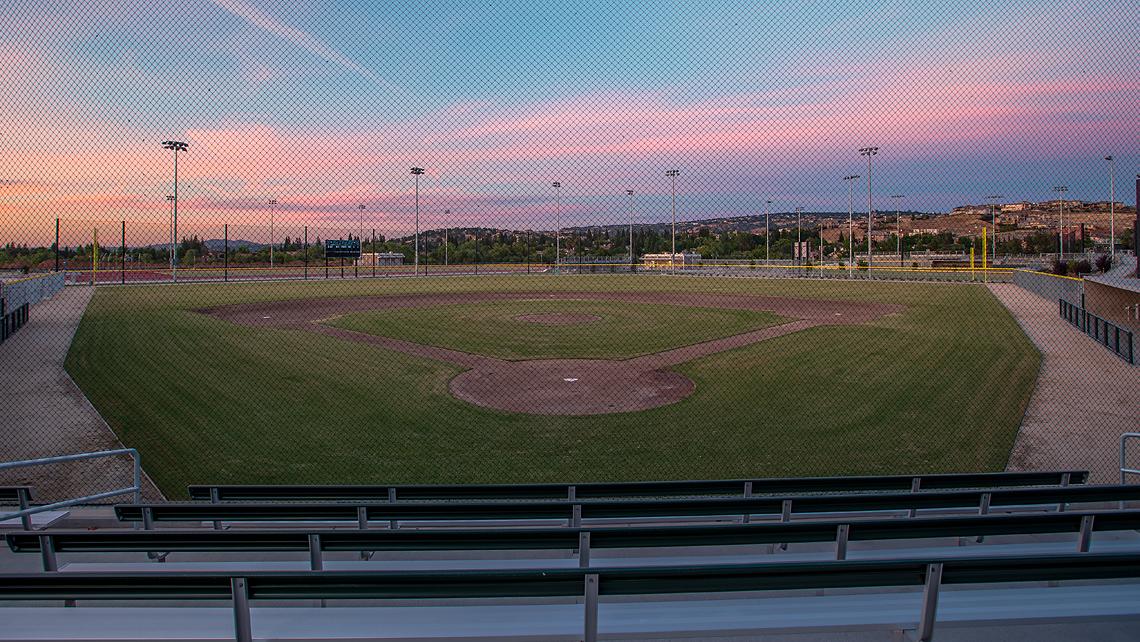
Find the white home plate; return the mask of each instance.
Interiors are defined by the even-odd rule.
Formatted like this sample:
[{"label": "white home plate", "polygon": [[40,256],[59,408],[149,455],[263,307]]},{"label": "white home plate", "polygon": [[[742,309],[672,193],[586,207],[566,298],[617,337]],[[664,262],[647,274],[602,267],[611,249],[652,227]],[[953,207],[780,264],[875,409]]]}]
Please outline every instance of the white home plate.
[{"label": "white home plate", "polygon": [[563,380],[567,382],[575,382],[579,380],[578,378],[564,378]]}]

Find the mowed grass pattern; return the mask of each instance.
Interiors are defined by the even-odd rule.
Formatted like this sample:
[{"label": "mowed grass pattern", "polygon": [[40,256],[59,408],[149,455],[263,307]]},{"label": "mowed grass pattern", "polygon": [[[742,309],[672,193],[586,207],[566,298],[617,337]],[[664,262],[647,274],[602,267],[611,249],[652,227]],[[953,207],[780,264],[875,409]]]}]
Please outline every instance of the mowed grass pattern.
[{"label": "mowed grass pattern", "polygon": [[[572,358],[623,359],[742,333],[780,323],[783,319],[769,312],[606,301],[530,299],[387,310],[349,314],[327,322],[341,328],[507,359]],[[598,320],[566,325],[547,325],[521,320],[516,317],[533,314],[579,314],[596,316]]]},{"label": "mowed grass pattern", "polygon": [[[588,277],[535,276],[376,281],[162,286],[99,289],[83,320],[68,358],[68,370],[126,445],[139,448],[148,473],[170,497],[182,497],[187,483],[455,483],[693,478],[998,470],[1004,467],[1038,370],[1039,355],[1006,310],[983,287],[927,284],[608,276]],[[866,326],[817,328],[689,362],[677,368],[696,382],[696,393],[677,404],[639,413],[583,417],[546,417],[507,414],[466,404],[449,397],[446,384],[460,371],[453,366],[308,332],[242,327],[199,314],[197,308],[248,301],[438,291],[460,291],[686,291],[882,301],[907,305],[906,311]]]}]

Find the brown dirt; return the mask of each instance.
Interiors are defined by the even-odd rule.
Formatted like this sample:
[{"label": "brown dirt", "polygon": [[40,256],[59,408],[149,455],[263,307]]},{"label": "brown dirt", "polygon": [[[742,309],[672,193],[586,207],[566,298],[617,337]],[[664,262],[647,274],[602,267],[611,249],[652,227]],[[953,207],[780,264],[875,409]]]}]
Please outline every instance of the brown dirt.
[{"label": "brown dirt", "polygon": [[595,322],[601,320],[600,316],[589,314],[561,313],[541,313],[539,314],[531,314],[521,315],[513,317],[516,320],[531,323],[554,326],[581,324]]},{"label": "brown dirt", "polygon": [[[302,329],[458,365],[466,369],[449,383],[452,396],[476,405],[511,412],[545,415],[588,415],[638,411],[675,403],[690,395],[695,388],[692,381],[668,368],[694,359],[821,325],[848,325],[865,323],[902,310],[903,306],[860,302],[688,293],[586,292],[546,293],[523,292],[517,293],[456,293],[281,301],[210,308],[199,311],[219,319],[250,326]],[[331,327],[320,322],[350,312],[535,298],[551,300],[605,300],[768,311],[793,320],[783,324],[625,360],[569,359],[512,361]],[[528,317],[555,317],[555,322],[567,324],[566,317],[597,319],[591,314],[556,314],[522,315]]]}]

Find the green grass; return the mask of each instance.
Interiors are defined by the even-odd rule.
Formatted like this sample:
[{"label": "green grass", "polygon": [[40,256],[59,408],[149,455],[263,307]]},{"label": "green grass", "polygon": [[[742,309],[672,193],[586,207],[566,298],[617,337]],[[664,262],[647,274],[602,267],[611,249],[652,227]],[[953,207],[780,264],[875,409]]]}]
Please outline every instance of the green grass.
[{"label": "green grass", "polygon": [[[662,304],[643,304],[608,301],[531,299],[396,309],[348,314],[327,323],[345,329],[508,359],[567,358],[627,358],[746,332],[779,323],[784,320],[770,312],[720,309]],[[596,321],[570,325],[544,325],[517,319],[520,315],[548,313],[586,314],[601,317]]]},{"label": "green grass", "polygon": [[[140,450],[146,470],[170,497],[182,496],[187,483],[318,483],[497,482],[648,479],[998,470],[1004,467],[1039,368],[1039,355],[1006,310],[984,287],[930,284],[829,282],[644,276],[459,278],[381,281],[144,286],[98,289],[68,355],[67,369],[125,443]],[[254,301],[443,291],[678,291],[880,301],[906,305],[906,311],[866,326],[817,328],[689,362],[677,368],[696,382],[696,393],[679,403],[639,413],[583,417],[547,417],[501,413],[456,401],[447,392],[448,381],[460,371],[453,366],[308,332],[242,327],[196,313],[198,308]]]}]

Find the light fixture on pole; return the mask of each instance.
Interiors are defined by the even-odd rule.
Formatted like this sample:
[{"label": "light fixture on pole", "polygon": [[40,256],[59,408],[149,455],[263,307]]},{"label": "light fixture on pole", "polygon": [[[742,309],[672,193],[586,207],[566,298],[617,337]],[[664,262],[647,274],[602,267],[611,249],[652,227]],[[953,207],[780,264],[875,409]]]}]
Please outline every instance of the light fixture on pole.
[{"label": "light fixture on pole", "polygon": [[[358,243],[360,247],[361,254],[363,254],[363,248],[364,212],[366,209],[366,205],[362,204],[358,204],[359,216],[359,230]],[[357,261],[358,265],[363,263],[358,257]],[[374,253],[376,248],[372,248]],[[374,261],[375,263],[375,256]]]},{"label": "light fixture on pole", "polygon": [[903,267],[903,258],[901,250],[901,221],[899,205],[899,200],[905,197],[903,195],[896,194],[889,197],[894,200],[896,205],[896,227],[897,251],[899,258],[899,264],[900,268]]},{"label": "light fixture on pole", "polygon": [[632,267],[634,262],[633,227],[634,221],[634,190],[628,188],[626,192],[629,197],[630,218],[629,219],[629,261],[632,271]]},{"label": "light fixture on pole", "polygon": [[853,250],[853,181],[859,179],[860,175],[848,175],[843,180],[848,183],[849,191],[849,228],[848,232],[849,250],[849,273],[854,263]]},{"label": "light fixture on pole", "polygon": [[1064,195],[1068,190],[1067,186],[1054,186],[1053,191],[1058,193],[1059,197],[1059,260],[1064,260],[1064,227],[1063,222],[1064,200],[1065,200]]},{"label": "light fixture on pole", "polygon": [[868,217],[867,246],[867,258],[868,276],[872,267],[872,164],[872,157],[878,153],[879,147],[865,147],[858,150],[860,154],[867,157],[868,177]]},{"label": "light fixture on pole", "polygon": [[671,178],[672,184],[672,231],[671,236],[672,240],[670,266],[671,266],[671,272],[675,274],[676,246],[676,178],[679,174],[679,170],[672,169],[666,171],[666,175]]},{"label": "light fixture on pole", "polygon": [[414,274],[419,275],[419,176],[423,175],[425,169],[418,167],[411,167],[411,173],[415,178],[415,244],[414,267]]},{"label": "light fixture on pole", "polygon": [[274,266],[274,244],[275,240],[274,233],[274,223],[275,207],[279,202],[275,199],[270,199],[268,203],[270,207],[270,248],[271,270]]},{"label": "light fixture on pole", "polygon": [[1110,257],[1114,262],[1115,254],[1115,239],[1114,216],[1114,167],[1115,161],[1114,156],[1110,155],[1103,158],[1108,162],[1109,167],[1110,189]]},{"label": "light fixture on pole", "polygon": [[997,245],[997,235],[998,231],[996,225],[996,204],[1005,196],[998,194],[985,196],[987,197],[985,198],[991,201],[991,218],[992,232],[991,243],[993,247],[991,263],[996,267],[997,259],[996,255]]},{"label": "light fixture on pole", "polygon": [[557,181],[553,181],[552,186],[555,190],[556,196],[556,253],[555,272],[556,274],[560,273],[560,235],[561,231],[560,212],[560,194],[561,182]]},{"label": "light fixture on pole", "polygon": [[188,148],[188,144],[180,141],[168,140],[161,143],[163,148],[174,152],[174,177],[173,210],[173,219],[174,251],[172,257],[172,280],[176,281],[178,260],[177,257],[177,247],[178,243],[177,232],[178,202],[178,156],[179,152],[185,152]]}]

